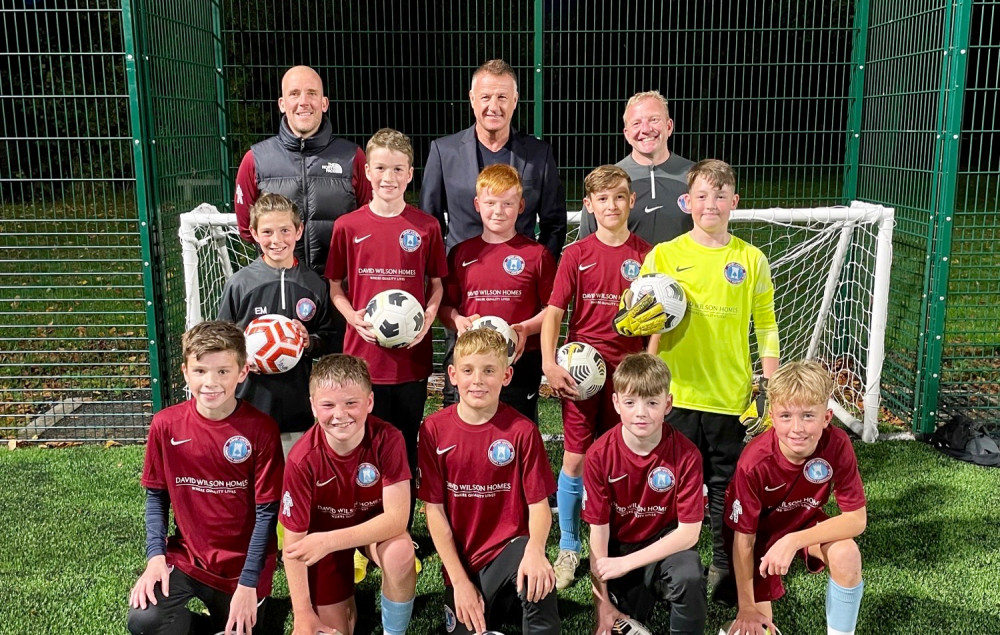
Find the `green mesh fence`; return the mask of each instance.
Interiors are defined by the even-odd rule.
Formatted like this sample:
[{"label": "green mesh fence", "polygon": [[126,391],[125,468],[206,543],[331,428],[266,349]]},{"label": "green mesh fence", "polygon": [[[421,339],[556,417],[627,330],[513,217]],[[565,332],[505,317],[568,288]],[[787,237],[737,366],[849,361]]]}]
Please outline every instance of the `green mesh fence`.
[{"label": "green mesh fence", "polygon": [[989,26],[995,18],[996,2],[952,3],[937,1],[918,5],[873,1],[866,29],[867,53],[864,64],[863,109],[858,166],[857,197],[896,207],[893,271],[883,395],[886,409],[926,433],[956,411],[997,425],[999,371],[996,360],[1000,337],[997,331],[997,293],[1000,289],[996,270],[997,154],[991,146],[997,130],[994,112],[997,90],[996,45],[989,42]]},{"label": "green mesh fence", "polygon": [[195,1],[181,2],[145,2],[137,13],[136,30],[144,52],[140,72],[145,97],[142,107],[148,152],[147,179],[158,232],[157,261],[161,266],[158,279],[163,295],[159,300],[165,325],[163,374],[165,402],[175,402],[184,398],[183,380],[180,374],[180,336],[184,330],[184,286],[182,262],[177,236],[179,224],[178,216],[203,201],[220,206],[231,200],[232,179],[228,177],[224,105],[220,99],[222,87],[221,44],[216,35],[220,27],[219,7],[216,3]]},{"label": "green mesh fence", "polygon": [[671,149],[690,159],[718,157],[737,165],[743,206],[819,206],[861,199],[896,207],[895,251],[883,393],[886,414],[926,432],[954,410],[995,421],[1000,404],[996,214],[1000,184],[1000,153],[995,150],[999,52],[989,33],[999,17],[996,0],[929,0],[916,4],[882,0],[823,3],[582,3],[565,0],[315,3],[222,1],[78,0],[55,7],[33,0],[0,9],[5,34],[0,63],[2,129],[0,161],[0,433],[7,437],[71,439],[142,438],[151,408],[182,398],[178,347],[185,314],[176,216],[204,201],[230,212],[234,171],[247,147],[277,131],[280,75],[292,64],[310,64],[325,78],[336,133],[361,144],[380,126],[393,126],[412,136],[418,169],[409,196],[415,202],[430,141],[473,124],[467,93],[472,69],[489,57],[504,57],[519,74],[520,99],[513,125],[553,143],[571,210],[579,208],[583,177],[594,165],[620,160],[629,150],[621,133],[624,102],[635,91],[657,88],[668,97],[676,127]]},{"label": "green mesh fence", "polygon": [[990,0],[971,3],[968,36],[968,56],[955,198],[942,361],[939,403],[945,413],[959,411],[985,421],[995,430],[1000,430],[1000,299],[1000,217],[1000,126],[997,118],[1000,89],[1000,45],[994,32],[1000,24],[1000,2]]},{"label": "green mesh fence", "polygon": [[126,78],[126,50],[122,8],[105,3],[69,1],[56,8],[39,3],[3,3],[0,18],[4,35],[0,58],[0,316],[0,437],[55,441],[144,438],[152,406],[142,256],[132,141],[129,120],[129,91]]}]

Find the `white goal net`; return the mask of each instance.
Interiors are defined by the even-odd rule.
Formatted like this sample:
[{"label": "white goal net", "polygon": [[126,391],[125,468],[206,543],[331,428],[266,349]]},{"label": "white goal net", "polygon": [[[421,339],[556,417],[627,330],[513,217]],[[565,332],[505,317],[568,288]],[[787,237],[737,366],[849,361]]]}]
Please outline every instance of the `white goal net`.
[{"label": "white goal net", "polygon": [[[827,366],[836,381],[836,390],[831,404],[837,417],[868,442],[876,440],[892,245],[893,209],[856,201],[849,207],[734,210],[731,219],[731,231],[761,249],[769,259],[775,290],[782,360],[815,359]],[[179,232],[183,254],[186,301],[186,323],[188,327],[216,315],[223,286],[232,273],[256,258],[256,248],[239,238],[234,214],[220,214],[215,207],[205,204],[180,216]],[[759,375],[755,341],[751,336],[751,349]],[[580,212],[571,212],[568,222],[578,224]]]}]

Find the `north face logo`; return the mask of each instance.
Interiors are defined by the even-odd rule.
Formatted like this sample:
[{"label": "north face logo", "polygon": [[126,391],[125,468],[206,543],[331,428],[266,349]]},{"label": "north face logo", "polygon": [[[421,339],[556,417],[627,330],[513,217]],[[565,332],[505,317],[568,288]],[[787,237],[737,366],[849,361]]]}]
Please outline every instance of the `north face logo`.
[{"label": "north face logo", "polygon": [[330,162],[322,166],[322,169],[328,173],[335,174],[339,174],[343,173],[343,167],[338,163],[334,162]]}]

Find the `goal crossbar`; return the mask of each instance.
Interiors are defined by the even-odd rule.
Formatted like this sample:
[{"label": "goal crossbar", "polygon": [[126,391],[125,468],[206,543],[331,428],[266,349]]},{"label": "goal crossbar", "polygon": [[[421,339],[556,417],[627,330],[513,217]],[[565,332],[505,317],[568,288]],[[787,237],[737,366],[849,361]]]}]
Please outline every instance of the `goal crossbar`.
[{"label": "goal crossbar", "polygon": [[[837,418],[868,442],[876,440],[877,430],[892,251],[894,209],[869,203],[855,202],[844,207],[737,209],[731,213],[731,231],[764,251],[768,258],[776,290],[776,304],[784,359],[806,358],[820,360],[837,379],[837,391],[829,403]],[[235,215],[218,212],[214,206],[203,204],[181,215],[179,232],[183,257],[187,328],[216,314],[222,286],[234,272],[255,258],[255,248],[239,239]],[[579,224],[580,211],[567,213],[569,224]]]}]

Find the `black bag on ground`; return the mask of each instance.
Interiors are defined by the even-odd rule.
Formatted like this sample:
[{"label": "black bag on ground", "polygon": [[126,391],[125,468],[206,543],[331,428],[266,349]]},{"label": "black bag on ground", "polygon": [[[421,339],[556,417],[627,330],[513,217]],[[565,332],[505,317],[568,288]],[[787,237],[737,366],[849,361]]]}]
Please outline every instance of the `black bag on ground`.
[{"label": "black bag on ground", "polygon": [[997,443],[987,432],[984,423],[977,421],[973,421],[961,414],[955,414],[949,422],[935,431],[929,440],[932,445],[944,453],[958,459],[979,465],[996,467],[1000,466],[1000,447]]}]

